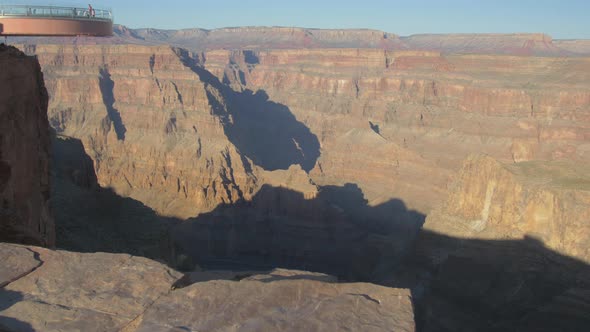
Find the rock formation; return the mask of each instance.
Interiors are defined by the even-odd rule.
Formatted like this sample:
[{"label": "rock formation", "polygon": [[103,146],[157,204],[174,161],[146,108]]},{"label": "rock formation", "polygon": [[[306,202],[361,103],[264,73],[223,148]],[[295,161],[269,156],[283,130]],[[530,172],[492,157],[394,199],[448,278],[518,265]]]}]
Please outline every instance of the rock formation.
[{"label": "rock formation", "polygon": [[315,197],[306,197],[301,193],[294,190],[266,185],[261,188],[251,201],[219,206],[213,211],[188,220],[175,227],[172,234],[177,244],[201,266],[207,268],[229,268],[237,266],[271,267],[278,266],[324,272],[335,275],[344,280],[370,280],[382,270],[389,270],[403,257],[423,222],[424,216],[407,208],[401,201],[392,200],[374,207],[368,206],[361,190],[356,185],[348,184],[344,186],[322,186]]},{"label": "rock formation", "polygon": [[149,28],[133,29],[120,25],[114,25],[114,37],[108,39],[87,37],[65,38],[58,37],[14,38],[16,42],[31,42],[35,44],[106,44],[169,45],[197,50],[236,49],[252,49],[256,50],[275,49],[290,49],[367,48],[383,50],[402,50],[439,51],[445,53],[498,54],[526,56],[555,56],[590,55],[588,40],[560,40],[543,33],[501,33],[425,34],[402,36],[378,30],[364,29],[316,29],[293,27],[238,27],[214,29],[210,30],[197,28],[174,30],[166,30]]},{"label": "rock formation", "polygon": [[35,59],[14,48],[1,44],[0,49],[0,125],[0,241],[6,241],[53,247],[55,243],[55,230],[49,202],[50,197],[49,168],[50,141],[47,108],[48,98],[39,64]]},{"label": "rock formation", "polygon": [[[329,273],[346,280],[369,280],[397,288],[410,288],[420,331],[584,330],[589,324],[587,309],[590,302],[588,232],[589,203],[587,165],[590,160],[590,62],[584,55],[585,43],[558,42],[545,35],[427,35],[403,37],[372,31],[347,31],[286,28],[237,28],[213,30],[131,30],[121,27],[113,41],[81,39],[61,46],[50,42],[23,45],[28,52],[37,55],[47,80],[50,124],[57,131],[54,197],[62,210],[56,214],[65,247],[124,252],[169,260],[176,266],[191,271],[199,267],[251,269],[280,266]],[[28,248],[17,255],[24,264],[1,274],[9,283],[4,289],[29,295],[6,310],[6,324],[18,324],[31,307],[54,303],[48,315],[30,316],[29,325],[46,324],[68,306],[54,298],[50,267],[80,273],[66,261],[113,261],[134,271],[156,271],[155,286],[148,295],[135,302],[136,283],[105,291],[99,288],[125,281],[105,262],[106,283],[94,291],[117,294],[116,305],[133,302],[121,316],[104,307],[87,306],[91,293],[73,299],[75,315],[131,331],[179,329],[223,329],[235,323],[246,329],[338,329],[338,322],[363,330],[368,328],[342,318],[317,320],[360,301],[367,306],[397,303],[390,311],[405,317],[397,321],[381,311],[357,309],[378,330],[389,324],[408,330],[404,298],[398,290],[379,288],[386,298],[360,285],[326,283],[330,277],[300,272],[277,271],[259,276],[229,273],[231,281],[204,281],[226,275],[209,271],[180,275],[155,263],[128,256],[84,255]],[[31,279],[47,270],[46,285]],[[268,304],[283,308],[268,316]],[[84,220],[85,231],[76,230],[76,220]],[[252,306],[241,307],[243,298],[252,299]],[[4,251],[12,253],[25,247],[10,246]],[[84,217],[85,210],[80,205],[99,219]],[[219,294],[227,295],[229,302],[220,302]],[[310,320],[291,320],[305,314]],[[488,157],[468,157],[475,152]]]},{"label": "rock formation", "polygon": [[224,135],[222,123],[212,113],[207,94],[218,94],[201,81],[198,76],[182,64],[176,54],[169,48],[149,48],[141,46],[87,47],[37,46],[37,53],[46,73],[48,90],[51,96],[49,111],[50,122],[59,134],[79,138],[93,161],[99,184],[104,187],[111,187],[119,194],[137,199],[162,214],[186,218],[211,209],[221,202],[229,203],[250,195],[257,179],[247,169],[250,163],[240,156]]},{"label": "rock formation", "polygon": [[321,155],[309,176],[319,185],[353,183],[360,186],[372,205],[394,197],[401,198],[412,208],[427,212],[445,196],[447,183],[460,167],[462,160],[472,153],[486,153],[502,161],[549,160],[567,159],[588,162],[587,142],[590,131],[588,113],[590,98],[587,87],[589,61],[585,58],[522,57],[498,55],[445,55],[437,52],[391,51],[364,49],[272,50],[248,53],[244,51],[209,51],[200,56],[206,68],[236,89],[264,90],[272,100],[285,105],[317,135],[322,146]]},{"label": "rock formation", "polygon": [[[532,160],[571,160],[581,163],[590,161],[586,142],[590,131],[587,59],[580,57],[548,57],[489,54],[446,54],[447,50],[427,51],[403,47],[377,48],[244,49],[192,51],[182,47],[131,45],[61,45],[41,44],[25,48],[37,54],[44,70],[51,99],[49,109],[51,124],[59,134],[79,139],[94,165],[99,186],[112,188],[117,195],[134,199],[163,215],[189,220],[173,231],[188,252],[200,260],[220,258],[237,261],[253,256],[299,268],[310,254],[349,268],[354,260],[341,265],[336,253],[321,249],[321,239],[328,238],[355,258],[374,252],[374,261],[365,261],[356,269],[338,269],[323,264],[330,274],[364,270],[360,275],[369,276],[385,267],[377,262],[384,252],[391,252],[390,266],[405,252],[406,234],[415,234],[422,214],[426,214],[446,197],[449,181],[458,174],[462,162],[470,153],[485,153],[505,163]],[[449,36],[453,43],[469,43],[465,38],[477,38],[491,52],[502,53],[495,47],[526,38],[552,44],[548,36],[474,36]],[[323,196],[324,189],[337,188],[341,195],[350,184],[356,188],[353,203]],[[234,42],[241,29],[219,31],[219,40]],[[275,230],[254,246],[250,240],[263,227]],[[350,33],[326,33],[325,37],[355,40]],[[246,30],[244,40],[260,38],[261,29]],[[345,232],[330,235],[332,222]],[[312,232],[314,236],[303,250],[299,247]],[[347,241],[361,235],[353,247],[346,248]],[[132,34],[161,34],[151,30]],[[285,233],[296,234],[288,240],[281,236]],[[401,245],[393,251],[387,242]],[[279,29],[277,38],[288,32]],[[218,32],[201,35],[210,38]],[[285,199],[271,199],[272,194]]]},{"label": "rock formation", "polygon": [[[142,43],[169,43],[177,47],[124,45],[37,45],[28,49],[37,54],[46,74],[51,98],[50,115],[54,127],[66,135],[80,138],[95,163],[100,184],[113,187],[119,193],[139,200],[161,213],[185,218],[214,209],[218,204],[250,199],[262,185],[260,171],[283,169],[298,163],[316,185],[359,184],[372,206],[401,197],[409,207],[426,213],[446,195],[446,185],[470,153],[484,152],[502,161],[570,159],[588,161],[586,141],[589,132],[587,110],[589,106],[587,58],[535,56],[570,53],[532,52],[529,56],[507,51],[529,40],[554,50],[553,39],[544,35],[427,35],[402,38],[392,35],[379,35],[387,40],[405,41],[406,45],[387,47],[363,46],[359,39],[377,38],[373,31],[310,31],[315,37],[331,41],[322,47],[301,49],[296,42],[291,48],[274,44],[276,40],[289,40],[306,29],[235,28],[210,31],[192,30],[180,31],[128,30],[127,34]],[[258,40],[264,35],[271,39],[264,51],[240,43]],[[192,37],[205,42],[207,50],[190,53]],[[91,128],[100,136],[109,131],[116,139],[91,138],[86,129]],[[430,43],[443,45],[441,49],[425,51]],[[210,174],[197,180],[196,168]],[[446,52],[486,53],[482,54],[450,54]],[[136,93],[132,84],[143,86]],[[331,42],[346,39],[346,45]]]},{"label": "rock formation", "polygon": [[[200,282],[181,288],[172,289],[173,283],[181,277],[179,273],[161,264],[142,258],[120,254],[84,254],[5,244],[0,244],[0,257],[4,263],[0,268],[0,329],[11,331],[37,330],[42,331],[150,331],[193,330],[220,331],[230,329],[247,330],[339,330],[343,328],[374,331],[415,331],[410,291],[362,283],[348,284],[330,282],[328,276],[296,271],[279,270],[226,281],[222,273],[202,276]],[[199,272],[192,277],[199,280]]]},{"label": "rock formation", "polygon": [[583,331],[589,326],[590,316],[587,309],[590,304],[590,257],[588,249],[590,230],[588,220],[590,192],[587,165],[561,161],[536,161],[513,164],[503,164],[487,156],[473,156],[466,160],[449,196],[443,204],[429,215],[413,251],[395,276],[389,276],[389,284],[400,284],[400,280],[410,280],[416,301],[417,317],[423,331]]},{"label": "rock formation", "polygon": [[435,210],[428,216],[425,229],[459,238],[500,239],[520,239],[527,235],[539,239],[548,249],[590,264],[590,229],[586,222],[590,217],[590,170],[587,164],[573,163],[569,161],[532,161],[505,165],[487,156],[471,156],[464,164],[453,189],[441,208]]}]

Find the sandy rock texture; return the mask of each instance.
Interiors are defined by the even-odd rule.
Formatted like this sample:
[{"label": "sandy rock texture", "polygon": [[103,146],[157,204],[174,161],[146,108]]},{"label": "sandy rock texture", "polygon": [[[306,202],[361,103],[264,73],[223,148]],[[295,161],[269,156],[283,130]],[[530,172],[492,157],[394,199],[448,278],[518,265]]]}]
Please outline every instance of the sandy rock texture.
[{"label": "sandy rock texture", "polygon": [[[208,273],[196,283],[172,287],[181,278],[181,274],[159,263],[147,259],[121,254],[85,254],[0,243],[1,256],[21,257],[20,270],[29,273],[12,276],[13,265],[3,265],[0,269],[1,282],[5,285],[0,291],[0,328],[7,331],[43,330],[42,331],[167,331],[197,330],[220,331],[230,330],[246,331],[274,329],[289,330],[340,330],[345,329],[379,331],[415,331],[410,294],[408,290],[388,288],[369,284],[344,284],[331,282],[328,276],[298,271],[278,270],[266,273],[237,278],[228,273]],[[229,275],[234,280],[226,280]]]}]

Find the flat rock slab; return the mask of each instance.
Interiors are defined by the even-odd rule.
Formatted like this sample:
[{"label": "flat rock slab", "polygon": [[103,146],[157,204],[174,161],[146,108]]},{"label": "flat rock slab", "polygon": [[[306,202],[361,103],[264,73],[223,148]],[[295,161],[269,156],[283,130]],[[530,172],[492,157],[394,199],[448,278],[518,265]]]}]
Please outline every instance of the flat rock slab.
[{"label": "flat rock slab", "polygon": [[103,253],[87,254],[57,251],[34,247],[23,247],[5,244],[0,244],[0,255],[11,255],[13,261],[23,257],[23,261],[30,260],[35,252],[42,263],[37,269],[4,287],[0,296],[0,330],[19,331],[35,330],[40,331],[116,331],[126,326],[162,295],[170,291],[171,284],[183,275],[159,263],[147,259],[121,254],[109,254]]},{"label": "flat rock slab", "polygon": [[41,261],[35,258],[35,252],[21,246],[13,245],[0,244],[0,262],[2,262],[0,266],[0,287],[4,287],[14,281],[28,274],[41,265]]},{"label": "flat rock slab", "polygon": [[362,283],[347,284],[329,283],[306,279],[278,279],[271,281],[245,279],[238,281],[217,280],[198,283],[174,291],[163,297],[145,312],[138,326],[138,331],[145,332],[194,331],[339,331],[343,330],[356,331],[415,331],[411,299],[409,291]]},{"label": "flat rock slab", "polygon": [[184,275],[157,262],[124,254],[88,253],[76,253],[0,243],[0,259],[6,262],[0,271],[5,286],[0,289],[0,331],[117,331],[124,332],[147,331],[300,331],[335,331],[342,330],[365,331],[415,331],[410,291],[362,283],[337,283],[333,277],[317,273],[279,269],[263,273],[200,272]]}]

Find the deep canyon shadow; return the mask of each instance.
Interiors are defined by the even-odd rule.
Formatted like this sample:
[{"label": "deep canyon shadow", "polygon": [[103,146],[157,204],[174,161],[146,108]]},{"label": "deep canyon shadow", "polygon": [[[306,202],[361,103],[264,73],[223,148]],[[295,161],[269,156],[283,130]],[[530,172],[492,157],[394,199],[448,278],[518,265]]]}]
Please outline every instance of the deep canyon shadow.
[{"label": "deep canyon shadow", "polygon": [[82,252],[95,252],[126,253],[168,262],[172,259],[170,245],[168,238],[168,230],[181,220],[157,215],[153,210],[136,200],[119,196],[110,188],[101,188],[98,183],[92,159],[86,153],[80,140],[73,138],[53,135],[52,140],[52,203],[55,219],[57,248]]},{"label": "deep canyon shadow", "polygon": [[[422,229],[424,215],[408,209],[403,201],[395,199],[377,206],[370,207],[357,185],[348,184],[344,186],[323,186],[314,198],[306,199],[303,194],[284,188],[264,186],[251,201],[219,206],[214,211],[184,222],[175,228],[173,234],[175,241],[205,269],[219,269],[244,271],[267,270],[278,267],[328,273],[337,276],[340,281],[366,281],[397,288],[407,288],[411,290],[418,331],[585,331],[590,324],[590,314],[586,309],[590,303],[590,267],[584,262],[560,254],[544,246],[542,242],[532,237],[512,240],[484,240],[454,238]],[[270,282],[286,278],[270,278]]]},{"label": "deep canyon shadow", "polygon": [[587,330],[590,325],[590,313],[587,309],[590,304],[590,266],[584,262],[558,253],[548,248],[538,239],[528,236],[520,240],[494,240],[462,239],[422,230],[416,240],[413,248],[393,273],[378,282],[384,285],[411,289],[418,332],[444,331],[547,331],[574,332]]},{"label": "deep canyon shadow", "polygon": [[378,271],[386,271],[402,257],[424,222],[424,215],[407,209],[401,200],[392,200],[376,207],[368,206],[361,189],[352,183],[344,186],[332,186],[322,187],[314,198],[306,199],[302,193],[287,189],[264,185],[252,200],[219,206],[213,211],[188,220],[174,228],[173,239],[201,266],[210,269],[241,269],[248,270],[280,267],[330,273],[344,280],[371,280]]},{"label": "deep canyon shadow", "polygon": [[[35,331],[31,325],[25,322],[9,317],[4,316],[0,314],[0,332],[10,331],[29,332],[33,332]],[[0,288],[0,313],[16,304],[24,299],[24,296],[19,292],[7,290],[3,288]]]},{"label": "deep canyon shadow", "polygon": [[[521,240],[484,240],[455,238],[421,229],[425,216],[407,208],[403,201],[395,199],[377,206],[369,206],[360,188],[354,184],[322,187],[313,198],[285,188],[263,186],[252,200],[218,206],[214,211],[183,222],[173,218],[162,218],[141,203],[98,186],[92,163],[79,140],[60,137],[53,140],[54,155],[52,196],[56,218],[58,247],[65,249],[87,252],[99,251],[139,255],[163,261],[182,255],[192,257],[192,262],[206,269],[246,270],[267,270],[277,267],[323,272],[335,275],[344,281],[368,281],[388,286],[411,289],[418,331],[585,331],[590,324],[590,269],[588,264],[552,251],[531,236]],[[286,278],[270,278],[271,282]],[[167,238],[170,231],[174,239]]]},{"label": "deep canyon shadow", "polygon": [[[207,95],[215,115],[219,116],[222,121],[225,133],[228,138],[239,150],[243,154],[249,158],[256,164],[267,170],[287,169],[292,165],[299,164],[307,173],[313,168],[320,155],[320,145],[317,136],[304,124],[296,119],[287,106],[271,101],[267,93],[263,90],[254,91],[246,90],[239,92],[232,89],[200,65],[197,60],[193,60],[187,50],[175,49],[183,64],[195,72],[208,87]],[[216,97],[216,92],[221,93],[222,98]]]}]

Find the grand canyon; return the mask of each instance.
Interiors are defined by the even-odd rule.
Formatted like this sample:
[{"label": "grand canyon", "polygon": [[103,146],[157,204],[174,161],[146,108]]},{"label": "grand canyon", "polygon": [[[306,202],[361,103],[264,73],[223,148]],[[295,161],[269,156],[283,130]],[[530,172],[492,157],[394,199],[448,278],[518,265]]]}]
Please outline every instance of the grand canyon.
[{"label": "grand canyon", "polygon": [[401,36],[376,30],[333,30],[267,27],[171,30],[116,28],[113,38],[14,38],[0,49],[0,163],[1,235],[0,254],[5,264],[0,270],[0,331],[203,331],[220,330],[499,331],[585,331],[590,322],[590,40],[556,40],[545,34],[444,34]]}]

